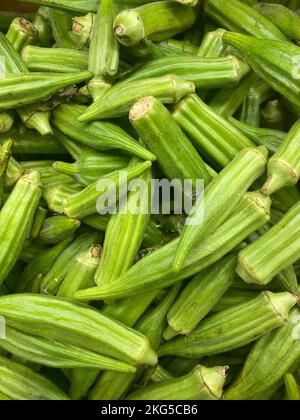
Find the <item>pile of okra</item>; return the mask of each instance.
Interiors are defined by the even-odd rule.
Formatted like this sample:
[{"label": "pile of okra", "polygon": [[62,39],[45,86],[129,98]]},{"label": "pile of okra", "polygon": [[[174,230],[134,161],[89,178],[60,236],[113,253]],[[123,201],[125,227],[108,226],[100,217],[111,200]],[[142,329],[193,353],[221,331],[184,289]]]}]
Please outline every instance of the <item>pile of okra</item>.
[{"label": "pile of okra", "polygon": [[[300,400],[300,192],[300,0],[184,0],[151,2],[143,0],[23,0],[36,5],[35,13],[0,12],[0,400]],[[158,199],[158,211],[152,211],[153,181],[178,182],[165,201]],[[191,207],[179,212],[179,198],[190,197]],[[148,188],[129,188],[125,179]],[[187,194],[182,185],[188,180],[192,190]],[[204,186],[201,192],[194,189],[200,180]],[[139,201],[138,212],[130,204]]]}]

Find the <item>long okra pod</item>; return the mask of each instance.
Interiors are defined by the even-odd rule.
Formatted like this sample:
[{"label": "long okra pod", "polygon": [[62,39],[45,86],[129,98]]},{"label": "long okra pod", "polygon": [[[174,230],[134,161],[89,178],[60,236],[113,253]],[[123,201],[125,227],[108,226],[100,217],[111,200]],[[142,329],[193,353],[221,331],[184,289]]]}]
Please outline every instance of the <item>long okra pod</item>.
[{"label": "long okra pod", "polygon": [[[230,215],[242,196],[257,178],[264,173],[266,162],[266,158],[268,154],[267,149],[263,146],[256,148],[246,148],[239,152],[236,156],[210,184],[206,191],[204,200],[202,196],[195,205],[191,212],[188,220],[181,234],[178,247],[176,253],[173,267],[174,271],[179,271],[189,251],[201,240],[211,233],[225,221]],[[221,198],[225,188],[228,192],[224,198],[224,202]],[[230,184],[230,193],[227,189]]]},{"label": "long okra pod", "polygon": [[51,7],[52,8],[62,10],[73,12],[80,12],[84,13],[91,12],[96,12],[98,5],[98,0],[21,0],[25,2]]},{"label": "long okra pod", "polygon": [[287,322],[290,309],[298,303],[298,298],[287,292],[276,294],[269,292],[264,292],[256,298],[243,304],[235,306],[209,317],[201,323],[197,329],[188,337],[178,337],[162,345],[159,350],[159,356],[173,355],[192,358],[221,353],[237,348],[242,347],[256,340],[267,332],[279,327]]},{"label": "long okra pod", "polygon": [[0,209],[1,209],[4,202],[4,194],[5,180],[8,167],[12,151],[13,141],[9,139],[8,139],[1,145],[0,150]]}]

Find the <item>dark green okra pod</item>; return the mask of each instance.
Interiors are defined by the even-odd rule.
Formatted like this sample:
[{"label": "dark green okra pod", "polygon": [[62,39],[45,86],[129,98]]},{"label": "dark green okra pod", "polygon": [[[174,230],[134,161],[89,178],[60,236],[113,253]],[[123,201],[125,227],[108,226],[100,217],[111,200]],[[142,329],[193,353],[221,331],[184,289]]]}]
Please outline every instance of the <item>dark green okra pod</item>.
[{"label": "dark green okra pod", "polygon": [[23,18],[15,18],[12,22],[7,32],[6,36],[9,41],[13,46],[17,52],[21,51],[25,45],[33,43],[34,45],[38,40],[38,34],[37,30],[33,24],[29,21]]},{"label": "dark green okra pod", "polygon": [[5,180],[10,159],[12,151],[13,142],[10,138],[1,145],[0,150],[0,210],[3,205],[4,201],[4,194]]},{"label": "dark green okra pod", "polygon": [[2,284],[16,262],[20,254],[26,238],[30,230],[37,207],[42,194],[40,182],[40,177],[37,172],[34,172],[21,178],[17,183],[9,197],[0,212],[0,235],[1,239],[0,262],[0,283]]},{"label": "dark green okra pod", "polygon": [[284,109],[283,109],[282,105],[278,99],[268,101],[260,112],[261,126],[267,128],[279,130],[284,130],[287,126],[287,116]]},{"label": "dark green okra pod", "polygon": [[75,44],[72,40],[68,35],[68,29],[71,29],[72,23],[72,14],[64,12],[65,11],[56,10],[53,8],[49,8],[49,18],[53,37],[55,40],[57,47],[62,48],[75,48]]},{"label": "dark green okra pod", "polygon": [[38,208],[34,217],[34,218],[30,233],[30,237],[35,240],[38,236],[46,219],[48,212],[48,210],[42,207],[38,207]]},{"label": "dark green okra pod", "polygon": [[284,376],[285,390],[285,399],[289,401],[300,401],[300,390],[297,382],[293,374],[289,373]]},{"label": "dark green okra pod", "polygon": [[36,239],[40,243],[50,245],[54,245],[66,239],[78,230],[82,222],[78,220],[68,218],[64,216],[52,216],[54,217],[47,218],[44,222],[40,231]]},{"label": "dark green okra pod", "polygon": [[13,111],[3,111],[1,112],[0,113],[0,133],[5,133],[11,129],[14,123],[15,116],[14,115]]},{"label": "dark green okra pod", "polygon": [[230,350],[244,346],[256,340],[267,332],[279,327],[287,322],[290,309],[298,303],[298,298],[287,292],[283,293],[274,294],[270,292],[264,292],[256,298],[243,304],[233,307],[209,317],[201,323],[197,329],[188,337],[178,337],[162,345],[159,350],[159,355],[164,356],[173,355],[190,358],[202,357],[204,356],[226,352]]},{"label": "dark green okra pod", "polygon": [[73,12],[80,12],[84,13],[91,12],[96,12],[98,5],[98,0],[21,0],[27,3],[31,3],[49,7],[50,8]]}]

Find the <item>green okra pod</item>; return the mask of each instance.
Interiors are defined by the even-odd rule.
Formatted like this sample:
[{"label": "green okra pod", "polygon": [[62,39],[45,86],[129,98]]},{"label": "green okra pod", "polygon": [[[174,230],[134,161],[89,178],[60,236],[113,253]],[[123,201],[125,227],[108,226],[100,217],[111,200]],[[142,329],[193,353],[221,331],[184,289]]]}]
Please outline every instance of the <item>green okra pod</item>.
[{"label": "green okra pod", "polygon": [[290,309],[298,303],[298,298],[288,292],[275,294],[268,292],[264,292],[256,298],[248,302],[230,308],[213,315],[204,320],[194,332],[188,337],[178,337],[162,345],[159,350],[159,355],[164,356],[173,355],[190,358],[201,357],[226,352],[230,350],[242,347],[256,340],[268,332],[283,325],[287,322]]},{"label": "green okra pod", "polygon": [[4,392],[7,397],[13,400],[69,400],[69,397],[61,390],[49,380],[29,368],[6,358],[0,356],[0,370],[1,374],[0,385],[0,393]]},{"label": "green okra pod", "polygon": [[260,99],[257,95],[253,94],[250,90],[246,98],[245,99],[241,110],[240,121],[253,127],[260,127]]},{"label": "green okra pod", "polygon": [[241,133],[224,118],[216,113],[195,94],[189,95],[185,98],[176,106],[175,110],[172,114],[174,118],[188,135],[191,139],[194,145],[207,159],[215,164],[219,167],[225,167],[235,156],[240,150],[246,147],[255,147],[254,143]]},{"label": "green okra pod", "polygon": [[4,111],[0,112],[0,133],[5,133],[11,129],[14,123],[14,113],[11,111]]},{"label": "green okra pod", "polygon": [[[268,151],[263,145],[256,148],[246,148],[239,152],[236,156],[210,184],[206,191],[204,199],[201,197],[195,205],[190,213],[189,219],[186,224],[181,234],[173,266],[174,271],[179,272],[186,257],[192,248],[216,229],[229,217],[242,196],[257,178],[264,173]],[[228,193],[224,196],[224,201],[220,199],[226,188]],[[228,191],[229,185],[231,189]]]},{"label": "green okra pod", "polygon": [[170,40],[163,41],[159,43],[156,43],[155,46],[159,51],[161,56],[180,55],[186,55],[191,56],[196,54],[197,50],[197,48],[191,44],[186,42],[173,39],[168,39]]},{"label": "green okra pod", "polygon": [[114,149],[119,149],[124,152],[139,156],[143,159],[155,160],[157,158],[154,155],[143,147],[128,134],[118,126],[109,122],[95,122],[87,124],[79,123],[78,120],[79,116],[86,111],[87,107],[71,104],[63,104],[56,108],[52,113],[54,126],[64,134],[81,143],[92,148],[102,151]]},{"label": "green okra pod", "polygon": [[226,31],[223,29],[219,29],[217,30],[212,32],[208,32],[205,36],[196,54],[197,56],[202,57],[213,58],[220,57],[224,51],[225,49],[225,45],[223,41],[223,35]]},{"label": "green okra pod", "polygon": [[121,44],[130,47],[138,45],[146,38],[155,41],[162,41],[170,38],[179,33],[189,29],[195,23],[196,17],[196,13],[194,9],[172,1],[164,1],[163,3],[156,2],[140,6],[140,7],[122,11],[116,17],[113,24],[115,36]]},{"label": "green okra pod", "polygon": [[2,208],[0,214],[0,234],[1,240],[0,263],[0,282],[1,285],[15,264],[20,254],[26,238],[30,230],[37,207],[42,194],[40,182],[40,177],[37,172],[33,172],[20,178],[9,197]]},{"label": "green okra pod", "polygon": [[68,29],[71,30],[72,22],[72,14],[60,10],[56,10],[53,8],[49,8],[49,18],[53,37],[55,40],[57,47],[62,48],[75,48],[75,44],[72,40],[68,35]]},{"label": "green okra pod", "polygon": [[235,57],[231,56],[220,58],[205,58],[193,56],[168,56],[149,61],[138,68],[126,77],[126,82],[131,82],[148,78],[161,77],[169,74],[173,74],[187,81],[194,83],[197,89],[203,88],[207,89],[224,87],[228,87],[237,84],[243,76],[249,72],[249,66]]},{"label": "green okra pod", "polygon": [[36,239],[40,243],[48,245],[54,245],[64,240],[70,236],[78,230],[81,224],[80,220],[70,219],[64,216],[52,216],[54,217],[47,218],[44,222],[40,231]]},{"label": "green okra pod", "polygon": [[24,172],[24,167],[20,163],[15,160],[13,156],[11,156],[9,160],[5,178],[5,187],[9,188],[15,185],[18,180],[23,176]]},{"label": "green okra pod", "polygon": [[175,274],[172,270],[172,266],[174,261],[174,255],[178,246],[179,238],[174,240],[149,254],[138,262],[116,281],[110,284],[90,289],[84,290],[75,294],[75,299],[91,300],[98,299],[118,299],[144,293],[145,291],[160,290],[173,284],[181,280],[187,279],[210,266],[229,253],[250,235],[269,221],[271,201],[268,197],[256,192],[250,192],[245,194],[233,215],[218,229],[204,240],[195,246],[193,250],[189,253],[188,257],[181,272]]},{"label": "green okra pod", "polygon": [[48,210],[42,207],[38,207],[38,208],[34,217],[34,218],[30,233],[30,237],[35,240],[38,236],[46,219],[48,212]]},{"label": "green okra pod", "polygon": [[82,304],[66,299],[48,296],[29,294],[31,295],[12,295],[0,297],[0,314],[5,317],[8,326],[29,334],[59,341],[63,343],[77,346],[135,365],[144,364],[155,365],[157,361],[157,356],[151,348],[148,340],[141,334],[103,315],[98,311]]},{"label": "green okra pod", "polygon": [[266,104],[263,108],[260,113],[261,125],[266,128],[274,129],[279,130],[284,130],[286,127],[286,117],[285,112],[281,104],[278,99],[276,99],[266,103]]},{"label": "green okra pod", "polygon": [[216,305],[212,309],[211,313],[221,312],[228,309],[238,305],[243,304],[250,301],[255,298],[256,298],[259,292],[257,291],[246,290],[230,288],[220,299]]},{"label": "green okra pod", "polygon": [[46,201],[48,206],[51,211],[55,213],[62,214],[63,212],[63,206],[64,200],[81,191],[81,188],[76,187],[69,185],[60,185],[56,186],[57,184],[57,176],[54,179],[54,185],[46,186],[44,188],[44,194],[43,196]]},{"label": "green okra pod", "polygon": [[37,30],[33,24],[29,21],[23,18],[15,18],[11,23],[6,36],[9,41],[13,46],[17,52],[21,51],[25,45],[38,42],[38,34]]},{"label": "green okra pod", "polygon": [[298,120],[293,126],[277,151],[271,158],[268,163],[268,178],[262,189],[263,193],[270,195],[282,188],[287,186],[296,185],[300,177],[300,166],[299,161],[300,157],[299,153],[300,143],[300,123]]},{"label": "green okra pod", "polygon": [[168,110],[161,104],[159,100],[153,97],[146,97],[137,102],[132,108],[129,115],[130,122],[138,133],[142,140],[147,146],[157,157],[158,164],[166,176],[171,180],[178,179],[182,181],[187,180],[191,180],[194,187],[197,180],[203,179],[206,185],[210,182],[211,178],[202,159],[188,139],[177,124],[172,118]]},{"label": "green okra pod", "polygon": [[90,12],[84,16],[80,16],[73,18],[72,31],[69,36],[77,47],[77,49],[81,49],[89,47],[90,42],[94,24],[96,17],[97,16],[93,13]]},{"label": "green okra pod", "polygon": [[233,0],[229,3],[225,0],[207,0],[205,3],[205,13],[222,27],[232,31],[244,33],[260,38],[274,40],[286,40],[286,38],[278,28],[269,20],[249,5],[242,1],[237,0]]},{"label": "green okra pod", "polygon": [[11,11],[1,10],[0,15],[0,31],[4,32],[8,30],[11,23],[15,18],[20,17],[30,21],[34,18],[34,14],[32,13],[26,13],[18,11]]},{"label": "green okra pod", "polygon": [[295,204],[282,219],[258,240],[241,251],[238,258],[237,273],[248,283],[268,284],[280,271],[297,261],[300,257],[300,253],[298,229],[300,213],[300,203]]},{"label": "green okra pod", "polygon": [[98,5],[98,0],[22,0],[22,1],[49,7],[51,8],[68,11],[73,12],[79,12],[86,13],[91,11],[96,13]]},{"label": "green okra pod", "polygon": [[85,122],[104,119],[121,117],[127,115],[133,104],[144,97],[153,96],[160,100],[162,103],[169,104],[178,102],[183,97],[190,93],[195,93],[195,84],[185,81],[176,76],[168,75],[163,77],[146,79],[137,81],[130,82],[124,81],[117,84],[104,93],[102,97],[89,107],[83,115],[79,117],[79,121]]},{"label": "green okra pod", "polygon": [[294,309],[290,314],[288,321],[285,325],[280,328],[265,335],[257,341],[252,350],[247,358],[241,373],[235,382],[229,387],[224,396],[226,400],[255,400],[257,395],[267,390],[280,382],[285,374],[289,371],[295,369],[295,364],[299,363],[300,351],[299,328],[299,321],[300,313],[298,309]]},{"label": "green okra pod", "polygon": [[152,383],[156,383],[165,382],[174,378],[173,375],[172,375],[163,368],[162,367],[158,365],[157,367],[146,372],[145,378],[143,379],[143,383],[148,384],[148,382]]},{"label": "green okra pod", "polygon": [[223,389],[226,379],[227,367],[220,367],[208,368],[199,365],[189,374],[185,376],[154,384],[139,389],[130,394],[126,399],[131,400],[220,400],[222,397]]},{"label": "green okra pod", "polygon": [[[38,33],[38,44],[42,47],[50,47],[52,42],[52,37],[50,21],[46,16],[44,12],[45,8],[41,7],[36,14],[32,22]],[[48,17],[49,15],[49,9],[48,11]]]},{"label": "green okra pod", "polygon": [[236,255],[230,255],[222,259],[213,266],[203,271],[198,275],[185,287],[176,301],[168,312],[168,327],[164,333],[164,338],[169,340],[179,334],[188,335],[195,329],[202,319],[206,316],[232,284],[234,278],[236,263]]},{"label": "green okra pod", "polygon": [[10,138],[1,145],[0,150],[0,210],[3,205],[5,199],[4,194],[5,181],[8,167],[10,158],[11,158],[13,142]]},{"label": "green okra pod", "polygon": [[300,401],[300,390],[297,382],[293,374],[289,373],[284,376],[285,390],[285,399],[289,401]]}]

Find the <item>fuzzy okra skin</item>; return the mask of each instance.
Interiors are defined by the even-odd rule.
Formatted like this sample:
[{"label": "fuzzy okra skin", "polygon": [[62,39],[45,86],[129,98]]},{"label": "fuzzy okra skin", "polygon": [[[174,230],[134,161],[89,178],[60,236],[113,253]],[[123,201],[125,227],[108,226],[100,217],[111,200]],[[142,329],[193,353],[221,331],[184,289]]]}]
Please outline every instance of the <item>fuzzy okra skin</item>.
[{"label": "fuzzy okra skin", "polygon": [[151,168],[152,164],[149,160],[131,167],[130,165],[126,168],[122,170],[113,172],[104,176],[97,181],[87,187],[82,191],[67,198],[63,202],[63,212],[70,218],[82,219],[93,214],[97,213],[107,212],[106,203],[108,199],[109,206],[115,205],[118,201],[120,195],[122,196],[127,190],[128,182],[134,181],[138,177],[142,175],[147,169]]},{"label": "fuzzy okra skin", "polygon": [[141,334],[103,315],[98,311],[87,306],[67,299],[33,294],[26,295],[8,295],[0,298],[0,314],[5,317],[8,326],[22,331],[22,332],[59,341],[63,343],[77,346],[135,365],[140,365],[144,364],[155,365],[157,361],[157,356],[151,348],[147,339]]},{"label": "fuzzy okra skin", "polygon": [[300,211],[300,204],[298,201],[285,215],[282,219],[258,240],[241,251],[238,258],[237,272],[243,280],[249,283],[256,283],[264,285],[269,283],[281,270],[296,262],[300,257],[299,229]]},{"label": "fuzzy okra skin", "polygon": [[169,56],[155,59],[144,64],[139,67],[125,78],[127,82],[131,82],[148,78],[161,77],[169,74],[173,74],[187,81],[194,83],[197,89],[205,88],[205,89],[229,87],[238,83],[243,76],[249,72],[249,66],[235,57],[231,56],[220,58],[205,58],[193,56],[186,56],[182,55],[182,57],[176,56]]},{"label": "fuzzy okra skin", "polygon": [[116,37],[120,43],[127,47],[132,47],[138,45],[146,38],[155,41],[162,41],[170,38],[179,33],[189,29],[195,23],[196,17],[195,9],[172,1],[164,1],[163,3],[159,2],[155,2],[132,9],[121,11],[116,17],[113,24],[114,32]]},{"label": "fuzzy okra skin", "polygon": [[50,381],[32,370],[30,368],[3,357],[0,357],[0,393],[4,393],[9,398],[16,400],[69,400],[69,398],[66,394]]},{"label": "fuzzy okra skin", "polygon": [[211,178],[201,157],[177,124],[172,118],[167,108],[162,105],[159,100],[153,97],[146,97],[137,102],[130,110],[129,118],[131,123],[143,141],[147,146],[157,157],[158,164],[168,178],[172,180],[177,179],[182,181],[187,180],[191,180],[194,187],[197,180],[202,179],[206,185],[210,182]]},{"label": "fuzzy okra skin", "polygon": [[188,335],[195,329],[200,322],[210,311],[223,295],[232,285],[235,273],[236,263],[236,255],[229,255],[221,260],[211,267],[197,275],[183,290],[178,298],[168,313],[168,327],[164,333],[164,339],[169,340],[179,334]]},{"label": "fuzzy okra skin", "polygon": [[179,337],[161,345],[159,352],[159,356],[166,356],[173,355],[190,358],[196,358],[226,352],[230,350],[242,347],[256,340],[267,332],[279,327],[287,322],[289,312],[294,305],[298,302],[298,298],[287,292],[275,294],[268,292],[264,292],[256,298],[243,304],[232,307],[209,317],[201,323],[197,329],[188,337]]},{"label": "fuzzy okra skin", "polygon": [[143,159],[148,159],[153,161],[157,158],[153,154],[143,147],[128,134],[117,125],[108,122],[78,123],[78,118],[86,111],[87,107],[73,104],[63,104],[56,108],[52,113],[54,126],[64,134],[85,145],[98,150],[102,151],[114,149],[119,149],[124,152],[139,156]]},{"label": "fuzzy okra skin", "polygon": [[300,105],[299,94],[300,90],[299,71],[297,63],[299,55],[299,47],[283,41],[277,41],[265,39],[260,39],[236,33],[227,32],[223,37],[224,41],[236,48],[244,55],[248,63],[253,69],[258,76],[259,76],[277,92],[281,94],[295,105]]},{"label": "fuzzy okra skin", "polygon": [[293,371],[299,362],[300,352],[299,327],[300,310],[294,309],[290,314],[288,321],[285,325],[280,328],[265,335],[259,339],[248,356],[241,373],[235,382],[229,387],[224,396],[225,400],[255,400],[258,395],[280,382],[285,374],[289,371]]},{"label": "fuzzy okra skin", "polygon": [[[176,273],[180,270],[189,252],[199,241],[204,239],[224,222],[228,218],[243,195],[257,178],[264,173],[268,151],[263,145],[257,148],[246,148],[240,151],[218,176],[216,176],[206,189],[204,199],[201,197],[190,212],[189,217],[179,239],[179,243],[174,260],[173,269]],[[224,196],[224,190],[228,190],[226,196]]]},{"label": "fuzzy okra skin", "polygon": [[30,230],[37,207],[42,194],[39,172],[34,172],[24,176],[18,181],[12,192],[2,208],[0,214],[0,235],[1,239],[0,258],[0,283],[1,285],[15,264],[20,254],[26,238]]},{"label": "fuzzy okra skin", "polygon": [[216,113],[195,94],[188,96],[178,103],[172,115],[175,120],[188,135],[191,139],[196,149],[205,155],[209,160],[214,162],[221,168],[226,166],[235,156],[240,150],[246,147],[254,147],[255,143],[250,140],[224,118]]},{"label": "fuzzy okra skin", "polygon": [[220,400],[222,397],[223,389],[226,379],[227,367],[220,367],[208,368],[199,365],[189,374],[183,377],[172,379],[168,381],[156,383],[139,389],[131,393],[126,399],[129,400]]},{"label": "fuzzy okra skin", "polygon": [[245,2],[237,0],[232,0],[229,2],[225,0],[206,0],[205,5],[205,11],[210,18],[217,22],[220,26],[232,31],[244,33],[260,38],[274,40],[286,40],[286,38],[278,28],[270,21],[249,5],[245,4]]},{"label": "fuzzy okra skin", "polygon": [[190,252],[182,270],[178,273],[172,272],[172,265],[174,261],[174,254],[178,246],[179,240],[178,238],[165,245],[149,254],[137,263],[125,273],[116,281],[107,285],[81,291],[74,295],[75,299],[91,300],[116,299],[142,294],[146,291],[157,290],[167,287],[181,280],[187,279],[210,266],[230,252],[250,235],[269,221],[271,201],[268,197],[256,192],[245,194],[233,215],[219,228],[200,243]]},{"label": "fuzzy okra skin", "polygon": [[123,81],[117,84],[104,93],[102,97],[89,107],[83,115],[79,117],[79,121],[85,122],[110,118],[116,118],[127,115],[133,103],[145,97],[153,96],[160,100],[162,103],[169,104],[178,102],[183,97],[190,93],[195,93],[195,84],[185,81],[173,75],[168,75],[163,77],[146,79],[132,82]]},{"label": "fuzzy okra skin", "polygon": [[300,121],[298,120],[293,126],[277,151],[268,162],[268,178],[261,191],[265,194],[270,195],[282,188],[287,186],[296,185],[300,177]]}]

